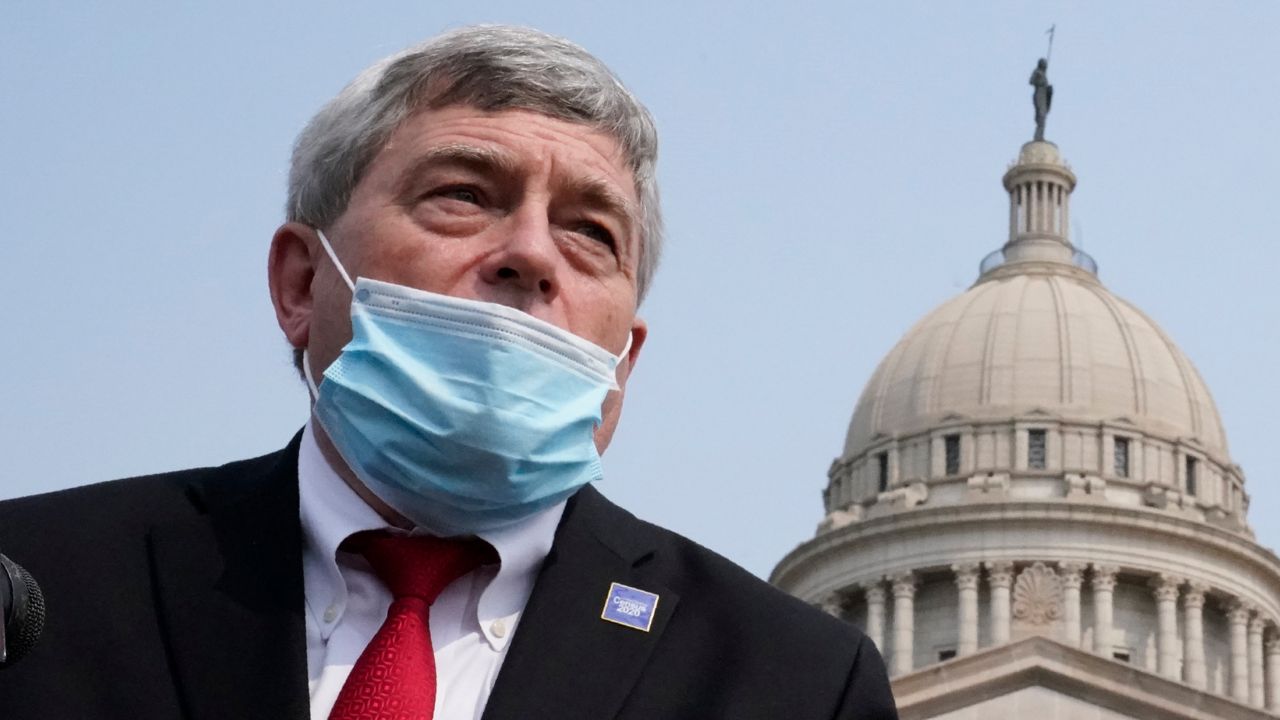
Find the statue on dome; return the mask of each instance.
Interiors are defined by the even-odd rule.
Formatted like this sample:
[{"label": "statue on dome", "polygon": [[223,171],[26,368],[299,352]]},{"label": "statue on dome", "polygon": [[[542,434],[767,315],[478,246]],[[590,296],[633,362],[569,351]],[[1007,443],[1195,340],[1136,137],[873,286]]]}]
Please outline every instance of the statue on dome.
[{"label": "statue on dome", "polygon": [[1030,84],[1034,86],[1033,97],[1033,103],[1035,110],[1035,119],[1036,127],[1034,141],[1043,141],[1046,118],[1051,106],[1053,91],[1053,86],[1049,84],[1047,77],[1047,59],[1041,58],[1038,63],[1030,78]]}]

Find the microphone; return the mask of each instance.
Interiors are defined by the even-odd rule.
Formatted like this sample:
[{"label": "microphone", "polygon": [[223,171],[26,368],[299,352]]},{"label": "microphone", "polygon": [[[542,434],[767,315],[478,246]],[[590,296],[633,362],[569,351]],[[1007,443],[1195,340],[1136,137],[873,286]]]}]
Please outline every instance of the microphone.
[{"label": "microphone", "polygon": [[42,591],[34,579],[20,566],[0,553],[0,669],[10,666],[26,654],[37,642],[43,629],[46,609]]}]

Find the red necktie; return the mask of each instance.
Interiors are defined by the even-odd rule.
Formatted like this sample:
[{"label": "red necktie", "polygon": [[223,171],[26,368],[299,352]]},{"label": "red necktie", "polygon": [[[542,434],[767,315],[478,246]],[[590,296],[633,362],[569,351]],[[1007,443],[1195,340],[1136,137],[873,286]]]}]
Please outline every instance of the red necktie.
[{"label": "red necktie", "polygon": [[429,607],[448,584],[486,562],[497,562],[492,547],[481,541],[472,539],[446,539],[423,536],[395,536],[380,532],[361,532],[348,539],[342,547],[362,553],[393,596],[386,620],[357,660],[341,691],[329,716],[330,720],[429,720],[433,717],[436,691],[436,672],[429,622]]}]

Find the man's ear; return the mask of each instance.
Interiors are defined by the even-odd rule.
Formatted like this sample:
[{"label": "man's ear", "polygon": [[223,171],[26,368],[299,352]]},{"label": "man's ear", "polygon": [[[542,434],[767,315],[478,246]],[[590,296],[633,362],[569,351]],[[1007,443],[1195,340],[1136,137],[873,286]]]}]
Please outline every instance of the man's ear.
[{"label": "man's ear", "polygon": [[309,241],[314,232],[310,227],[296,222],[287,222],[278,228],[272,239],[268,261],[268,277],[271,296],[278,324],[290,344],[296,348],[305,348],[309,341],[314,301],[312,290],[315,268]]}]

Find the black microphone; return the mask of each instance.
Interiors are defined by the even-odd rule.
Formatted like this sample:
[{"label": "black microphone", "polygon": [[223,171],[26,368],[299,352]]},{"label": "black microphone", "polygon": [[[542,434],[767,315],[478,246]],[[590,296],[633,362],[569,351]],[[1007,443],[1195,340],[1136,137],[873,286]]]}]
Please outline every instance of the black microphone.
[{"label": "black microphone", "polygon": [[0,553],[0,628],[0,669],[10,666],[30,651],[40,637],[45,621],[45,604],[42,591],[34,579],[20,566]]}]

